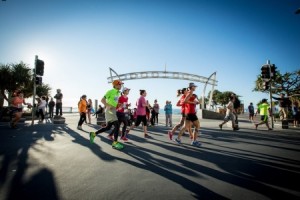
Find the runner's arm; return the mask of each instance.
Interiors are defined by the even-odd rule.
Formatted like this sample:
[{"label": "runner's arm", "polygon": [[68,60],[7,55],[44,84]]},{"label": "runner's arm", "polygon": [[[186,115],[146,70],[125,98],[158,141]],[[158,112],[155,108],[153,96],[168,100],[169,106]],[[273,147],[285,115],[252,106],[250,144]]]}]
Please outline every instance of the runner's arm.
[{"label": "runner's arm", "polygon": [[194,103],[196,102],[190,101],[189,100],[192,95],[192,93],[189,93],[184,100],[184,103],[192,104],[196,104]]}]

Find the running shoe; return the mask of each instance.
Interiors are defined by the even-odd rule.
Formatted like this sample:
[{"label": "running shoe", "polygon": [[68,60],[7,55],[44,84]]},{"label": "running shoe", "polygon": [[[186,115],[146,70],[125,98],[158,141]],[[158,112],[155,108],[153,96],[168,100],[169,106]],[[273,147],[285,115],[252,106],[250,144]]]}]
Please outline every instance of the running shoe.
[{"label": "running shoe", "polygon": [[90,132],[90,143],[94,143],[94,139],[96,136],[95,132]]},{"label": "running shoe", "polygon": [[172,140],[172,137],[173,135],[171,131],[168,131],[168,135],[170,140]]},{"label": "running shoe", "polygon": [[121,140],[125,142],[129,141],[128,140],[125,136],[120,138],[122,139]]},{"label": "running shoe", "polygon": [[82,130],[82,127],[80,126],[77,127],[78,130]]},{"label": "running shoe", "polygon": [[114,139],[112,135],[108,135],[107,137],[108,139],[113,141]]},{"label": "running shoe", "polygon": [[219,124],[219,127],[221,131],[222,129],[222,124]]},{"label": "running shoe", "polygon": [[198,141],[192,141],[191,144],[193,146],[197,146],[197,147],[201,146],[201,143]]},{"label": "running shoe", "polygon": [[112,148],[119,150],[123,149],[124,147],[125,146],[121,143],[117,141],[114,141],[112,144]]},{"label": "running shoe", "polygon": [[176,137],[174,141],[178,144],[181,145],[181,140],[180,140],[177,138]]}]

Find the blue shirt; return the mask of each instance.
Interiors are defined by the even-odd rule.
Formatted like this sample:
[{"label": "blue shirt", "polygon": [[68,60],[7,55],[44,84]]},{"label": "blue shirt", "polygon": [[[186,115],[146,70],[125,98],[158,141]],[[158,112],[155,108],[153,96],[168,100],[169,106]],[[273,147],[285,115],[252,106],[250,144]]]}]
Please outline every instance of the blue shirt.
[{"label": "blue shirt", "polygon": [[172,114],[172,104],[168,104],[167,105],[166,104],[164,108],[165,114]]}]

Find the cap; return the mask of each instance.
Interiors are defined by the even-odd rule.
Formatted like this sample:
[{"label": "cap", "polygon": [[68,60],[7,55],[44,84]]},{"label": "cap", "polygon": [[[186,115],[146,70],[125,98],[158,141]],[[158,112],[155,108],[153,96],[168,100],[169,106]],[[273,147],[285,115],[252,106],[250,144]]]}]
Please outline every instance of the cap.
[{"label": "cap", "polygon": [[262,99],[262,102],[267,102],[268,99]]},{"label": "cap", "polygon": [[129,92],[130,88],[124,87],[122,91],[123,92],[128,90]]},{"label": "cap", "polygon": [[189,82],[189,87],[197,87],[197,85],[195,85],[192,81],[190,84]]},{"label": "cap", "polygon": [[112,84],[114,85],[112,86],[120,85],[124,83],[119,80],[114,80]]}]

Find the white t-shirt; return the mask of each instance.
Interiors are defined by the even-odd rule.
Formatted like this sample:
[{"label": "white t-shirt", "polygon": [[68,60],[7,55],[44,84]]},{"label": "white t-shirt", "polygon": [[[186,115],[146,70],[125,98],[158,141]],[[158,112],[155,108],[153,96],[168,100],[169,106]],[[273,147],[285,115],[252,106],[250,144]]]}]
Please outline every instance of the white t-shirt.
[{"label": "white t-shirt", "polygon": [[45,100],[41,100],[40,104],[38,105],[38,109],[45,109],[46,105],[46,101]]},{"label": "white t-shirt", "polygon": [[230,115],[232,113],[233,107],[233,103],[234,102],[230,101],[229,102],[226,106],[227,110],[226,108],[226,115]]}]

